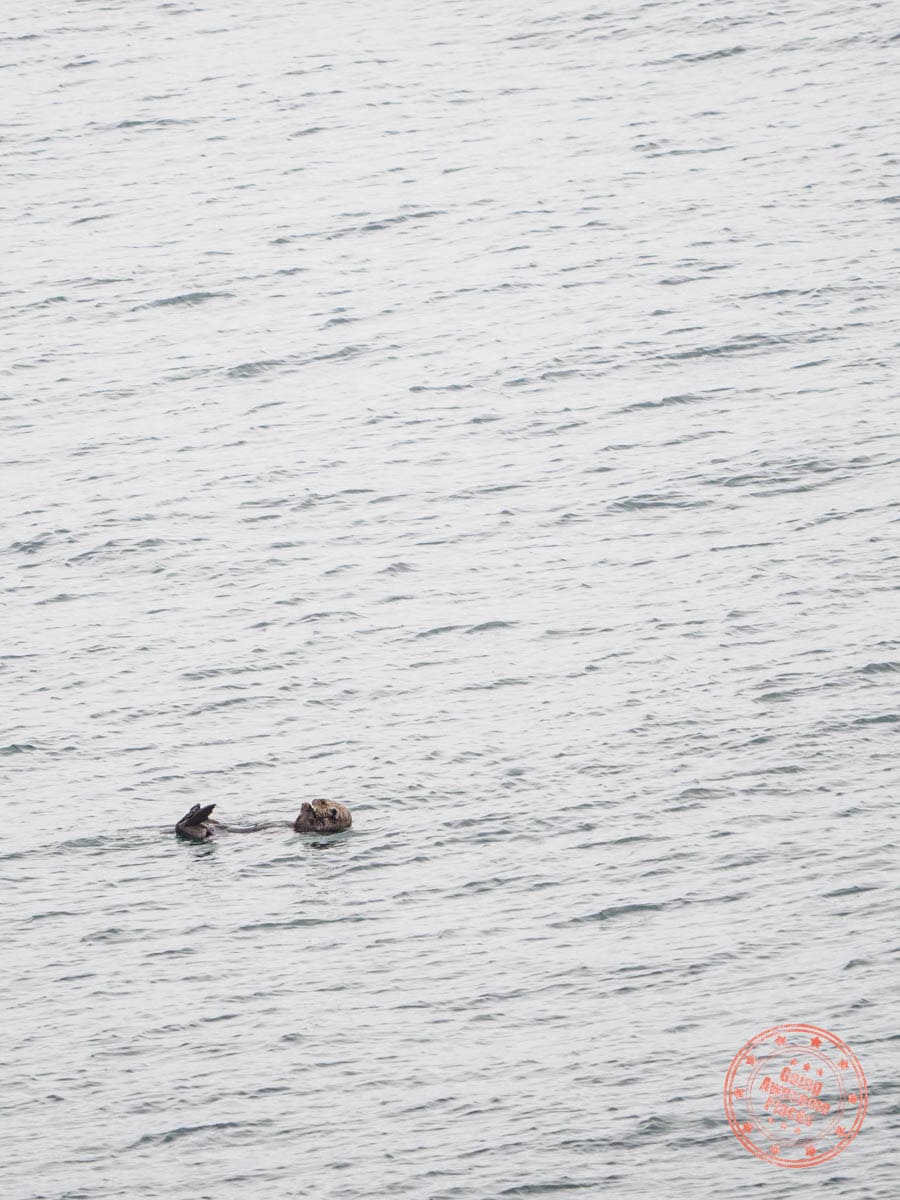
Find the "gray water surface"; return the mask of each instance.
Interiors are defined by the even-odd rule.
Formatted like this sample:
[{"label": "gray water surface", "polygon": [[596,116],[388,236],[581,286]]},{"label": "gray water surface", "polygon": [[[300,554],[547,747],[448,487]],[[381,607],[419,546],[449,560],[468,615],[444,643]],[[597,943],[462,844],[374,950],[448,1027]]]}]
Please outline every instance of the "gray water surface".
[{"label": "gray water surface", "polygon": [[[599,1197],[896,1197],[898,1175],[898,595],[898,12],[879,3],[623,0],[604,5],[380,2],[229,4],[24,0],[6,19],[0,49],[4,134],[0,538],[4,931],[0,1039],[2,1195],[10,1200]],[[726,1125],[720,1091],[730,1058],[757,1030],[792,1020],[833,1029],[860,1055],[872,1094],[863,1132],[839,1158],[812,1171],[781,1171],[746,1154]],[[216,802],[223,820],[288,819],[316,795],[350,804],[354,829],[330,841],[279,830],[199,846],[175,841],[171,826],[191,804]]]}]

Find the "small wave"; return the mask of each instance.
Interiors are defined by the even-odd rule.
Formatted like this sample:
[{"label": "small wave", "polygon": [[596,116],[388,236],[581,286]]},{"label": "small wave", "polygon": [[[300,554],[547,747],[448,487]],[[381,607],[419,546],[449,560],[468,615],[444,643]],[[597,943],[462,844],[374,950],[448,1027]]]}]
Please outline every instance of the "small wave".
[{"label": "small wave", "polygon": [[656,355],[660,359],[674,361],[690,360],[700,358],[743,355],[771,349],[796,342],[802,342],[816,340],[816,334],[800,334],[789,336],[773,334],[748,334],[737,336],[717,345],[700,346]]},{"label": "small wave", "polygon": [[859,894],[881,889],[879,885],[870,884],[870,885],[859,884],[836,889],[822,894],[823,898],[833,898]]},{"label": "small wave", "polygon": [[328,234],[327,239],[332,240],[362,233],[380,232],[395,226],[400,226],[413,222],[420,221],[443,215],[442,210],[422,210],[416,212],[371,220],[361,225],[343,227]]},{"label": "small wave", "polygon": [[86,598],[86,595],[82,595],[67,593],[58,593],[56,595],[39,600],[34,603],[38,606],[44,606],[53,604],[69,602],[75,600]]},{"label": "small wave", "polygon": [[421,220],[443,215],[442,210],[425,210],[407,214],[402,214],[392,217],[369,222],[360,227],[360,232],[371,232],[383,230],[393,225],[400,225],[412,221]]},{"label": "small wave", "polygon": [[22,311],[26,311],[36,309],[42,309],[60,303],[64,303],[68,300],[67,296],[61,294],[48,297],[43,300],[35,302],[31,304],[23,306]]},{"label": "small wave", "polygon": [[307,357],[292,356],[251,361],[239,364],[226,370],[227,376],[234,379],[254,378],[278,369],[288,367],[298,367],[317,362],[340,361],[354,358],[366,352],[368,347],[361,345],[348,345],[332,351]]},{"label": "small wave", "polygon": [[646,410],[653,410],[678,405],[687,405],[695,403],[701,398],[696,395],[688,393],[666,396],[658,400],[635,402],[616,411],[624,413]]},{"label": "small wave", "polygon": [[644,913],[661,911],[671,906],[671,902],[664,902],[660,903],[644,903],[628,904],[608,907],[591,914],[573,917],[566,920],[552,923],[554,928],[597,922],[605,922],[623,916]]},{"label": "small wave", "polygon": [[139,311],[150,309],[179,306],[196,306],[210,300],[220,298],[233,298],[234,293],[226,291],[197,291],[156,299],[136,306],[130,311]]},{"label": "small wave", "polygon": [[458,690],[465,691],[490,691],[505,687],[516,686],[528,686],[530,682],[528,679],[515,677],[505,677],[485,683],[469,684],[464,686]]},{"label": "small wave", "polygon": [[711,51],[696,53],[683,53],[677,54],[666,60],[665,63],[676,63],[680,62],[694,64],[730,58],[747,52],[747,47],[739,45]]},{"label": "small wave", "polygon": [[[246,933],[264,930],[302,928],[329,925],[354,924],[377,919],[356,913],[352,913],[345,916],[329,917],[298,917],[282,921],[261,921],[239,926],[239,932]],[[336,843],[330,842],[329,846]]]},{"label": "small wave", "polygon": [[243,363],[226,371],[228,376],[236,379],[253,378],[288,364],[286,359],[268,359]]},{"label": "small wave", "polygon": [[534,1182],[515,1184],[500,1191],[498,1195],[502,1197],[526,1197],[555,1196],[562,1193],[581,1191],[597,1192],[597,1181],[581,1182],[555,1179],[544,1182]]},{"label": "small wave", "polygon": [[711,502],[704,500],[684,498],[675,494],[651,494],[647,493],[624,498],[611,503],[609,507],[612,512],[620,511],[624,512],[660,509],[680,509],[704,507]]},{"label": "small wave", "polygon": [[113,127],[121,130],[148,128],[163,128],[171,126],[194,124],[193,120],[189,119],[161,118],[150,118],[148,119],[128,119],[121,121]]},{"label": "small wave", "polygon": [[219,1131],[249,1131],[272,1125],[273,1120],[266,1118],[255,1121],[228,1121],[178,1127],[159,1133],[144,1135],[129,1146],[128,1150],[155,1145],[167,1145],[180,1139],[198,1134],[206,1135]]},{"label": "small wave", "polygon": [[344,619],[358,617],[358,613],[348,610],[323,610],[321,611],[316,611],[303,615],[300,619],[301,622],[306,623],[335,618]]},{"label": "small wave", "polygon": [[85,935],[80,938],[80,942],[84,944],[131,941],[143,938],[143,932],[135,930],[124,930],[118,927],[109,927],[109,928]]},{"label": "small wave", "polygon": [[474,385],[461,383],[453,383],[444,385],[414,385],[410,386],[409,391],[414,394],[433,392],[439,393],[448,392],[458,392],[471,389]]}]

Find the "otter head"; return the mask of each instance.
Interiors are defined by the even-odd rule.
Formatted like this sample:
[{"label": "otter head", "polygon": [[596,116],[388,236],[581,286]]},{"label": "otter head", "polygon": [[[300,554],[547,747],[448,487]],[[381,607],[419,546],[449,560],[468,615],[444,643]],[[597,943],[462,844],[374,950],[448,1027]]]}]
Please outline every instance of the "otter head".
[{"label": "otter head", "polygon": [[348,829],[352,823],[351,815],[347,807],[339,803],[318,798],[312,804],[304,803],[294,824],[294,830],[298,832],[309,832],[323,834],[335,833]]},{"label": "otter head", "polygon": [[194,805],[189,811],[176,825],[175,830],[178,835],[193,840],[206,840],[214,836],[214,830],[206,823],[216,804],[212,804],[205,806]]}]

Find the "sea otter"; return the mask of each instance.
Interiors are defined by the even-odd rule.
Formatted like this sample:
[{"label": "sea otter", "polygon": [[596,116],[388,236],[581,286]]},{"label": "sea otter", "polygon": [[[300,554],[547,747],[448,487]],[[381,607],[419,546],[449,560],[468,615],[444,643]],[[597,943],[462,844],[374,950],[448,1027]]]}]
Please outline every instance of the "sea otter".
[{"label": "sea otter", "polygon": [[293,828],[296,832],[333,833],[340,832],[351,827],[352,819],[349,809],[342,804],[318,798],[311,803],[303,803],[299,814],[293,824]]},{"label": "sea otter", "polygon": [[175,827],[175,833],[188,839],[202,841],[213,837],[217,831],[236,833],[249,833],[272,828],[291,828],[295,831],[328,834],[340,832],[351,827],[352,817],[347,807],[342,804],[318,798],[310,804],[304,803],[294,823],[283,821],[262,822],[246,827],[230,826],[211,817],[215,804],[203,806],[194,805]]}]

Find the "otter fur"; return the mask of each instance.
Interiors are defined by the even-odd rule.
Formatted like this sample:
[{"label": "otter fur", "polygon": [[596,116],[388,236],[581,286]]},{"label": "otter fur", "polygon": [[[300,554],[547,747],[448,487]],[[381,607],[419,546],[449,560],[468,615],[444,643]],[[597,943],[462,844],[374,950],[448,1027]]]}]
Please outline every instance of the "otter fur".
[{"label": "otter fur", "polygon": [[308,832],[329,834],[344,831],[352,826],[352,817],[347,807],[339,803],[317,798],[312,804],[303,803],[299,814],[294,823],[293,827],[296,832]]},{"label": "otter fur", "polygon": [[175,826],[175,831],[179,836],[198,841],[207,840],[213,836],[213,829],[209,818],[216,804],[206,806],[194,805],[189,811]]}]

